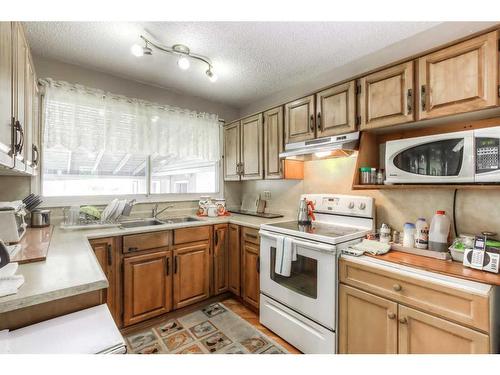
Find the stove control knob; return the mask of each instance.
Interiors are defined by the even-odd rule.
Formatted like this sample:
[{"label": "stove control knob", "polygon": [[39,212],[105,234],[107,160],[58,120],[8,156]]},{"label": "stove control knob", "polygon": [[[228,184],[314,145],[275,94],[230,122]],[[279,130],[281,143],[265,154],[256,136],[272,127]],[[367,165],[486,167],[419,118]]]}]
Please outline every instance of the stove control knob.
[{"label": "stove control knob", "polygon": [[350,202],[348,206],[349,209],[353,209],[355,206],[354,202]]},{"label": "stove control knob", "polygon": [[359,204],[359,208],[360,210],[364,210],[366,208],[366,204],[362,202],[362,203]]}]

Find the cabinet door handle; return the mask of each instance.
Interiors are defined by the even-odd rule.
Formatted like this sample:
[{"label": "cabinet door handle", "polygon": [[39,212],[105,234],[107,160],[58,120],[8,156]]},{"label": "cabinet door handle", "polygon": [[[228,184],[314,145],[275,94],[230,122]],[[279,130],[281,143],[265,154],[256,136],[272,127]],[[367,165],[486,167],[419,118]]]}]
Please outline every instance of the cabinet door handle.
[{"label": "cabinet door handle", "polygon": [[314,116],[312,113],[310,116],[310,129],[313,133],[314,131]]},{"label": "cabinet door handle", "polygon": [[413,109],[413,96],[412,89],[408,89],[407,92],[407,114],[411,114]]},{"label": "cabinet door handle", "polygon": [[318,126],[322,132],[323,130],[324,132],[324,126],[321,121],[321,114],[319,111],[317,114],[317,122]]},{"label": "cabinet door handle", "polygon": [[402,324],[407,324],[407,319],[404,317],[402,317],[399,319],[399,323]]},{"label": "cabinet door handle", "polygon": [[258,256],[257,259],[256,266],[256,270],[259,275],[260,273],[260,256]]},{"label": "cabinet door handle", "polygon": [[422,111],[425,111],[426,109],[426,87],[427,86],[423,85],[421,87],[421,107]]},{"label": "cabinet door handle", "polygon": [[174,259],[174,274],[177,274],[177,256],[175,256]]},{"label": "cabinet door handle", "polygon": [[32,164],[34,167],[38,166],[39,158],[39,153],[38,148],[36,145],[32,145]]},{"label": "cabinet door handle", "polygon": [[168,257],[166,258],[165,269],[166,275],[169,276],[170,272],[170,258]]},{"label": "cabinet door handle", "polygon": [[[16,134],[15,137],[15,155],[21,154],[24,144],[24,131],[19,121],[17,120],[16,119],[14,126]],[[17,134],[21,135],[18,139]],[[19,138],[19,143],[18,141]]]},{"label": "cabinet door handle", "polygon": [[388,316],[388,318],[392,320],[396,318],[396,314],[393,312],[389,312],[387,316]]},{"label": "cabinet door handle", "polygon": [[215,246],[218,246],[218,232],[219,231],[215,230]]},{"label": "cabinet door handle", "polygon": [[402,286],[399,284],[394,284],[393,286],[393,290],[398,292],[402,290]]},{"label": "cabinet door handle", "polygon": [[109,244],[107,246],[107,261],[108,265],[112,266],[112,246],[113,245]]}]

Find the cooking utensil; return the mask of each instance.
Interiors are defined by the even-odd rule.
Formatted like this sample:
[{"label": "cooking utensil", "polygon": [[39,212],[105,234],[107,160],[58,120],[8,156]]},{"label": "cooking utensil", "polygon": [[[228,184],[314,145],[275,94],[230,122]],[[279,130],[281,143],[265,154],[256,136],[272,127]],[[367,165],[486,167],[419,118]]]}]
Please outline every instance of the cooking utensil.
[{"label": "cooking utensil", "polygon": [[36,228],[41,228],[50,226],[50,215],[51,211],[47,209],[36,209],[31,212],[31,227]]}]

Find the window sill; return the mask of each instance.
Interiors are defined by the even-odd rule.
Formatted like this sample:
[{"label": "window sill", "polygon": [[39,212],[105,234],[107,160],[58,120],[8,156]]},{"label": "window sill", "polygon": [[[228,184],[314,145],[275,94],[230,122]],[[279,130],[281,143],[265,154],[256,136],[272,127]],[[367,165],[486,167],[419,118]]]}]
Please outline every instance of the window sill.
[{"label": "window sill", "polygon": [[176,194],[132,195],[120,195],[98,196],[78,196],[56,197],[42,197],[43,201],[40,207],[44,208],[61,207],[65,207],[75,205],[106,205],[115,198],[119,199],[136,200],[138,204],[158,203],[167,202],[181,202],[198,201],[201,196],[209,196],[215,199],[221,199],[224,197],[220,191],[216,193],[206,193],[184,194]]}]

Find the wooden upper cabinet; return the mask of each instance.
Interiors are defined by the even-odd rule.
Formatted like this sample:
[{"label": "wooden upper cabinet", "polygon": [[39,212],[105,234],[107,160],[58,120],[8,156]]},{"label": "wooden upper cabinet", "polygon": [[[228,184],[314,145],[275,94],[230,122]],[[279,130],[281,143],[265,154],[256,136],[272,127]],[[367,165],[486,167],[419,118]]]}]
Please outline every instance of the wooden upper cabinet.
[{"label": "wooden upper cabinet", "polygon": [[241,267],[240,258],[240,226],[233,224],[229,224],[228,243],[228,261],[229,265],[228,278],[228,287],[231,292],[238,296],[240,295],[240,271]]},{"label": "wooden upper cabinet", "polygon": [[278,107],[267,111],[263,113],[264,131],[264,170],[266,179],[279,179],[283,177],[283,161],[279,158],[279,154],[283,151],[283,107]]},{"label": "wooden upper cabinet", "polygon": [[414,62],[410,61],[369,75],[364,77],[359,80],[360,86],[359,111],[361,120],[360,130],[364,130],[382,127],[414,121]]},{"label": "wooden upper cabinet", "polygon": [[240,180],[240,122],[238,121],[228,125],[224,127],[224,181],[234,181]]},{"label": "wooden upper cabinet", "polygon": [[[16,22],[14,27],[15,33],[15,54],[14,59],[15,63],[14,68],[14,90],[15,94],[14,107],[14,115],[15,121],[18,121],[22,130],[22,135],[17,136],[23,138],[26,134],[26,108],[27,66],[27,62],[28,48],[21,23]],[[17,158],[24,161],[25,157],[24,150],[24,145],[21,140],[17,142],[20,147],[17,151]]]},{"label": "wooden upper cabinet", "polygon": [[332,87],[316,94],[316,109],[317,137],[323,137],[336,135],[355,131],[356,127],[356,104],[355,81],[350,82]]},{"label": "wooden upper cabinet", "polygon": [[210,241],[204,241],[202,242],[197,242],[176,246],[173,253],[173,265],[174,269],[173,274],[173,301],[175,309],[181,308],[209,297],[210,289]]},{"label": "wooden upper cabinet", "polygon": [[285,104],[285,144],[313,139],[316,137],[315,125],[314,100],[314,95],[313,95],[299,99],[289,103]]},{"label": "wooden upper cabinet", "polygon": [[339,352],[342,354],[397,354],[398,335],[397,304],[388,300],[345,285],[340,285],[339,290]]},{"label": "wooden upper cabinet", "polygon": [[214,294],[219,294],[228,290],[228,267],[229,269],[228,248],[229,239],[228,236],[229,232],[228,228],[228,224],[220,224],[218,225],[214,225],[214,247],[213,256],[214,260],[213,265]]},{"label": "wooden upper cabinet", "polygon": [[249,180],[262,179],[264,175],[263,170],[264,165],[263,160],[263,151],[262,147],[263,143],[262,139],[263,135],[262,124],[262,114],[258,114],[241,120],[241,144],[241,180]]},{"label": "wooden upper cabinet", "polygon": [[399,305],[399,332],[398,353],[403,354],[484,354],[489,353],[489,337],[486,335],[465,327],[459,325],[407,307]]},{"label": "wooden upper cabinet", "polygon": [[[27,168],[33,169],[33,157],[34,123],[33,110],[35,90],[34,83],[35,85],[35,73],[33,64],[32,64],[29,52],[27,51],[26,62],[25,93],[25,137],[24,141],[25,145],[24,147],[25,159]],[[30,172],[34,172],[31,169]]]},{"label": "wooden upper cabinet", "polygon": [[424,119],[477,110],[498,105],[498,35],[496,30],[427,55],[418,59],[418,85],[417,100],[419,111],[419,119]]},{"label": "wooden upper cabinet", "polygon": [[172,280],[171,251],[159,251],[157,252],[124,258],[123,262],[124,298],[124,308],[123,322],[125,326],[137,323],[139,322],[170,311],[172,307]]},{"label": "wooden upper cabinet", "polygon": [[12,63],[13,41],[12,22],[0,22],[0,164],[10,168],[13,166],[13,160],[12,119],[13,88],[12,81]]}]

